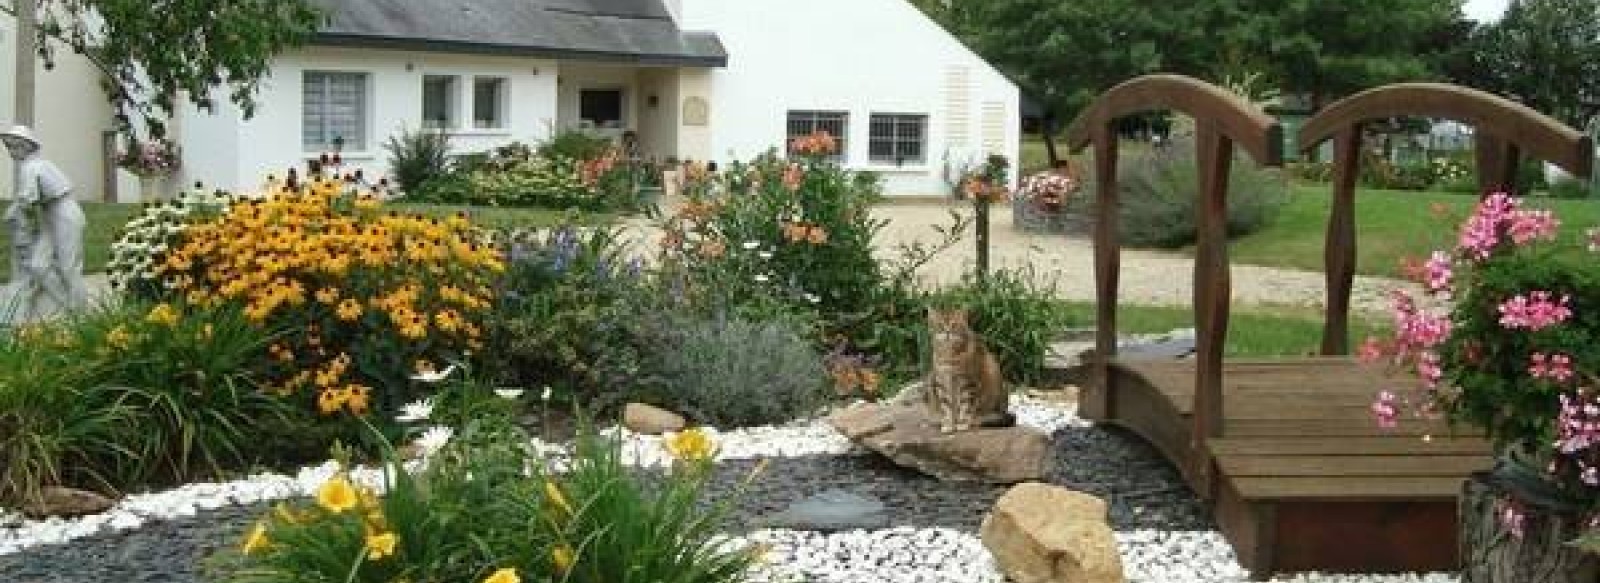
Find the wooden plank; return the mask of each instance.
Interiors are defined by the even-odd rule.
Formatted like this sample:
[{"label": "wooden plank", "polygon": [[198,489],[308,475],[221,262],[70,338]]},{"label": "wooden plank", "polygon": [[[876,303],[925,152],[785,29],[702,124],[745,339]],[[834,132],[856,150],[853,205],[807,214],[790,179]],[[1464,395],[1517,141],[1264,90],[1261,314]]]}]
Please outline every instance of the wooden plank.
[{"label": "wooden plank", "polygon": [[1448,425],[1442,422],[1420,422],[1400,423],[1398,427],[1385,429],[1368,420],[1354,419],[1348,420],[1328,419],[1230,419],[1226,427],[1227,435],[1233,437],[1355,437],[1370,436],[1477,435],[1463,430],[1452,431]]},{"label": "wooden plank", "polygon": [[1323,355],[1349,355],[1348,327],[1351,293],[1356,265],[1357,249],[1354,200],[1359,172],[1359,159],[1361,148],[1362,124],[1354,123],[1342,130],[1336,135],[1332,208],[1326,236],[1324,255],[1327,291],[1327,309],[1321,351]]},{"label": "wooden plank", "polygon": [[1217,463],[1223,474],[1233,479],[1248,477],[1354,477],[1361,476],[1422,477],[1441,476],[1463,478],[1473,472],[1487,470],[1494,464],[1488,455],[1439,455],[1415,454],[1380,456],[1249,455],[1230,455],[1217,457]]},{"label": "wooden plank", "polygon": [[1252,477],[1230,478],[1229,480],[1247,500],[1311,499],[1348,502],[1393,500],[1400,501],[1453,500],[1458,496],[1465,476],[1403,477],[1308,477],[1297,476],[1293,477]]},{"label": "wooden plank", "polygon": [[1279,167],[1283,160],[1283,129],[1277,120],[1231,91],[1194,78],[1171,74],[1152,74],[1138,77],[1122,83],[1103,93],[1074,119],[1065,132],[1066,142],[1075,150],[1080,150],[1092,142],[1094,131],[1129,115],[1155,111],[1173,111],[1185,113],[1201,122],[1214,124],[1221,133],[1236,142],[1260,165]]},{"label": "wooden plank", "polygon": [[1231,302],[1231,279],[1228,261],[1227,214],[1227,193],[1234,146],[1215,119],[1198,119],[1196,133],[1200,196],[1197,206],[1197,242],[1195,255],[1193,295],[1196,312],[1197,335],[1194,359],[1196,363],[1192,414],[1191,449],[1197,452],[1194,487],[1203,499],[1211,499],[1210,466],[1199,452],[1204,452],[1204,440],[1222,435],[1224,414],[1223,403],[1223,359]]},{"label": "wooden plank", "polygon": [[1208,446],[1213,455],[1223,456],[1238,455],[1303,455],[1336,456],[1354,455],[1367,456],[1398,455],[1445,455],[1458,454],[1489,455],[1491,448],[1487,440],[1474,437],[1438,437],[1428,440],[1412,437],[1351,437],[1329,438],[1249,438],[1225,437],[1209,441]]},{"label": "wooden plank", "polygon": [[1526,152],[1556,165],[1579,177],[1589,177],[1593,163],[1593,144],[1587,135],[1529,107],[1489,93],[1465,87],[1436,83],[1401,83],[1368,90],[1331,104],[1301,126],[1298,143],[1303,150],[1310,151],[1340,131],[1360,122],[1401,117],[1443,118],[1465,123],[1476,128],[1478,135],[1490,134],[1520,146]]},{"label": "wooden plank", "polygon": [[1120,256],[1119,211],[1117,177],[1118,138],[1109,122],[1095,127],[1093,135],[1095,150],[1097,193],[1096,219],[1094,227],[1094,252],[1096,287],[1096,349],[1093,365],[1093,380],[1102,390],[1090,393],[1082,404],[1083,414],[1090,419],[1114,418],[1115,394],[1103,388],[1108,386],[1110,361],[1116,356],[1118,340],[1116,313],[1119,292]]},{"label": "wooden plank", "polygon": [[1350,503],[1294,500],[1277,503],[1276,528],[1282,535],[1275,540],[1272,570],[1279,572],[1370,573],[1405,573],[1451,571],[1458,570],[1457,516],[1454,499],[1420,502],[1412,500]]}]

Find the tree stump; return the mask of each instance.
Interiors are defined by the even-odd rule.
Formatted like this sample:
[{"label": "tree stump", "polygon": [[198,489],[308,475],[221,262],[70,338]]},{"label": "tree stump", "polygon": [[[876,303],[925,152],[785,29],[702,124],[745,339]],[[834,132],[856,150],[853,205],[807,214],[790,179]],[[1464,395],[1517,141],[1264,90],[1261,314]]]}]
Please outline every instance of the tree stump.
[{"label": "tree stump", "polygon": [[1505,488],[1491,481],[1486,473],[1475,474],[1466,481],[1460,505],[1461,534],[1462,583],[1520,583],[1537,581],[1547,583],[1600,583],[1600,560],[1567,544],[1580,536],[1584,525],[1582,518],[1532,504],[1525,504],[1526,517],[1522,536],[1516,536],[1501,519],[1507,493]]}]

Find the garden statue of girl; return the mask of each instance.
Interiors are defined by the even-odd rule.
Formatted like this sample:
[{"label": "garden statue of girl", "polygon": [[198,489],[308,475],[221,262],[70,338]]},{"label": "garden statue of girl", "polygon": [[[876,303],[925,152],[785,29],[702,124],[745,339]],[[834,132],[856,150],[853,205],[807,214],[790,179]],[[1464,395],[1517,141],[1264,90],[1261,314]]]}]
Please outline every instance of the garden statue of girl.
[{"label": "garden statue of girl", "polygon": [[5,307],[25,320],[31,320],[55,310],[80,308],[87,304],[87,293],[82,274],[83,262],[82,243],[86,220],[81,207],[71,194],[72,183],[57,166],[43,157],[41,144],[26,126],[17,126],[0,134],[0,140],[16,164],[11,204],[5,215],[12,242],[12,284],[10,288],[17,305]]}]

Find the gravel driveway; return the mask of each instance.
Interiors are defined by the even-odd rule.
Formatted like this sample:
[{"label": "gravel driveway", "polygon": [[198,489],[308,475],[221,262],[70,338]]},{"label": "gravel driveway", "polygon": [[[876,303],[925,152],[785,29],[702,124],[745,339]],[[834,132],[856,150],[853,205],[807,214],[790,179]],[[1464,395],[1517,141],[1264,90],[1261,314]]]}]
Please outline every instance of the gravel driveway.
[{"label": "gravel driveway", "polygon": [[[993,268],[1011,268],[1032,265],[1047,277],[1056,278],[1061,299],[1094,301],[1093,244],[1086,232],[1052,235],[1026,233],[1013,227],[1009,205],[996,208],[991,221],[991,263]],[[1182,253],[1125,248],[1122,254],[1120,302],[1137,305],[1192,306],[1193,258]],[[1324,276],[1320,273],[1250,265],[1234,265],[1231,272],[1234,306],[1290,306],[1322,310],[1326,303]],[[952,224],[951,210],[970,215],[972,206],[964,203],[909,202],[879,205],[873,215],[890,222],[878,239],[881,257],[892,258],[899,244],[919,241],[933,245],[939,238],[933,227]],[[925,281],[934,285],[955,282],[975,264],[975,250],[971,235],[923,268],[920,273]],[[1385,278],[1357,277],[1353,292],[1353,311],[1376,314],[1388,312],[1388,291],[1400,286],[1418,293],[1414,284]],[[654,244],[659,235],[648,221],[636,219],[627,224],[642,240]]]}]

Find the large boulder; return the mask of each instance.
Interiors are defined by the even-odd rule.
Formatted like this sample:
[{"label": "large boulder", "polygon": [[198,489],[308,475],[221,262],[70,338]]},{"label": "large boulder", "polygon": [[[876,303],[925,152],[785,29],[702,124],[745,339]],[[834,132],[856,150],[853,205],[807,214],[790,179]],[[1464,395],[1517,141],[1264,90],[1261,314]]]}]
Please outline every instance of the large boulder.
[{"label": "large boulder", "polygon": [[622,423],[629,430],[639,434],[648,435],[660,435],[666,433],[682,431],[687,425],[686,420],[676,413],[652,406],[640,403],[629,403],[624,407]]},{"label": "large boulder", "polygon": [[94,492],[56,486],[42,488],[39,498],[25,503],[20,507],[24,515],[33,518],[61,517],[66,518],[104,513],[115,505],[115,501]]},{"label": "large boulder", "polygon": [[937,421],[925,407],[913,401],[887,404],[865,403],[838,412],[829,418],[830,424],[849,439],[898,463],[946,481],[976,481],[1005,484],[1044,479],[1049,457],[1049,438],[1042,432],[1026,427],[984,428],[948,434],[940,433]]},{"label": "large boulder", "polygon": [[1107,521],[1107,505],[1098,498],[1047,484],[1025,483],[1014,487],[1000,498],[991,512],[983,521],[980,532],[981,539],[1003,573],[1016,583],[1122,583],[1125,579],[1114,534]]}]

